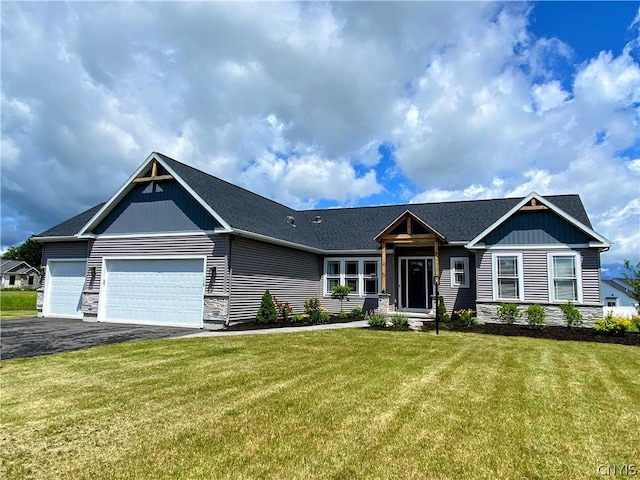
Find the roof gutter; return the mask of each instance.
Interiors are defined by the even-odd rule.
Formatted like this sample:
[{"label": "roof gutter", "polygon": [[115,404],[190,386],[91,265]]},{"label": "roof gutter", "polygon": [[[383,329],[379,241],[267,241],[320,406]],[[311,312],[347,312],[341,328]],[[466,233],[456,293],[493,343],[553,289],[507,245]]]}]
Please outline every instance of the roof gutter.
[{"label": "roof gutter", "polygon": [[33,240],[41,243],[52,242],[63,241],[61,242],[72,241],[79,241],[88,239],[91,237],[80,237],[73,235],[75,236],[54,236],[38,237],[36,236],[32,237]]},{"label": "roof gutter", "polygon": [[288,247],[310,252],[318,254],[325,254],[325,250],[307,246],[292,242],[278,239],[264,235],[251,232],[245,230],[237,229],[233,228],[229,233],[239,236],[266,242],[274,244]]}]

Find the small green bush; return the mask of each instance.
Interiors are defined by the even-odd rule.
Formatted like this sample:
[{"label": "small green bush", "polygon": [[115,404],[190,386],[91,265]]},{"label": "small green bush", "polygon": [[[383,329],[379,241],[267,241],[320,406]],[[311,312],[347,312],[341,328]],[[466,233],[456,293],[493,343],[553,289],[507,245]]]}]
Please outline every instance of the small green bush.
[{"label": "small green bush", "polygon": [[572,328],[581,326],[583,323],[583,319],[582,315],[578,309],[569,301],[565,304],[559,306],[563,313],[566,322],[568,327]]},{"label": "small green bush", "polygon": [[327,313],[323,308],[318,297],[313,297],[305,301],[304,305],[305,309],[305,312],[308,316],[309,321],[314,324],[327,323],[329,319],[329,315]]},{"label": "small green bush", "polygon": [[296,323],[301,323],[305,322],[309,319],[309,315],[305,313],[301,313],[299,314],[295,314],[291,316],[290,321]]},{"label": "small green bush", "polygon": [[443,297],[439,295],[437,309],[437,314],[440,321],[445,322],[445,323],[450,321],[450,317],[447,312]]},{"label": "small green bush", "polygon": [[315,296],[305,301],[304,304],[305,313],[309,314],[309,315],[314,311],[322,309],[322,307],[319,298]]},{"label": "small green bush", "polygon": [[343,310],[342,310],[338,313],[337,317],[340,319],[346,319],[348,318],[348,314]]},{"label": "small green bush", "polygon": [[522,316],[522,312],[519,310],[518,306],[514,303],[505,303],[500,306],[497,311],[497,316],[500,321],[507,324],[513,324]]},{"label": "small green bush", "polygon": [[386,322],[387,324],[386,318],[384,315],[377,313],[370,313],[367,320],[369,325],[370,326],[376,328],[382,328],[386,327]]},{"label": "small green bush", "polygon": [[263,293],[261,304],[257,313],[256,318],[257,323],[265,324],[272,323],[276,323],[278,318],[278,314],[276,308],[273,298],[268,289]]},{"label": "small green bush", "polygon": [[640,331],[640,316],[633,316],[631,319],[632,329],[630,330],[636,331]]},{"label": "small green bush", "polygon": [[362,308],[360,307],[356,307],[352,309],[350,313],[350,317],[356,319],[363,319],[364,317],[364,312]]},{"label": "small green bush", "polygon": [[329,320],[329,316],[327,312],[321,309],[320,310],[316,310],[312,312],[309,316],[309,320],[314,324],[320,324],[327,323]]},{"label": "small green bush", "polygon": [[633,327],[631,319],[620,317],[614,317],[610,311],[605,317],[606,318],[596,320],[594,327],[596,331],[611,335],[622,335]]},{"label": "small green bush", "polygon": [[391,324],[393,328],[399,329],[403,329],[408,328],[409,324],[408,317],[405,315],[400,313],[396,313],[391,316]]},{"label": "small green bush", "polygon": [[470,327],[474,326],[478,324],[476,316],[475,317],[476,312],[472,309],[461,309],[454,312],[455,318],[457,322],[461,325],[465,327]]},{"label": "small green bush", "polygon": [[545,326],[546,313],[543,307],[538,304],[534,304],[529,306],[526,311],[526,315],[529,326],[533,328],[544,328]]}]

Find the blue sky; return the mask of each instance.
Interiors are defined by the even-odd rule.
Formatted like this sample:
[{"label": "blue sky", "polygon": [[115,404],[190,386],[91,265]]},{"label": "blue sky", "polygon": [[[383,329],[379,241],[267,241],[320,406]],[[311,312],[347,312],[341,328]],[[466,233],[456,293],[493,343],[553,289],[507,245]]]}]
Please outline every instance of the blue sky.
[{"label": "blue sky", "polygon": [[99,202],[106,200],[150,153],[155,150],[296,208],[346,206],[523,196],[534,190],[542,194],[580,193],[596,230],[614,242],[614,247],[601,258],[606,265],[640,259],[640,4],[636,2],[597,2],[487,3],[477,2],[315,3],[66,2],[42,3],[2,2],[2,249],[15,244]]}]

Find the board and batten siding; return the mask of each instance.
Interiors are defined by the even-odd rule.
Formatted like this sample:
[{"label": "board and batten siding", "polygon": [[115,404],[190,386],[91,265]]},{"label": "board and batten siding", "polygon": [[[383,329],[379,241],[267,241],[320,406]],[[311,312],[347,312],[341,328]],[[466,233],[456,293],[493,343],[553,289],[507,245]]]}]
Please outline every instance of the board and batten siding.
[{"label": "board and batten siding", "polygon": [[233,238],[231,245],[231,276],[230,321],[253,320],[260,306],[263,293],[267,289],[282,302],[289,302],[295,313],[302,313],[304,309],[304,301],[314,296],[322,297],[321,281],[323,257],[312,253],[244,238]]},{"label": "board and batten siding", "polygon": [[[48,259],[87,259],[91,241],[83,240],[81,241],[49,242],[43,243],[42,256],[42,265],[46,267]],[[47,274],[46,269],[44,269],[39,288],[44,289]]]},{"label": "board and batten siding", "polygon": [[[439,295],[443,297],[444,302],[448,312],[465,308],[475,308],[475,297],[476,293],[475,282],[474,255],[463,247],[441,247],[439,251],[440,278]],[[451,287],[451,274],[450,261],[452,257],[459,257],[468,258],[469,272],[469,288],[455,286]]]},{"label": "board and batten siding", "polygon": [[[88,269],[95,266],[96,272],[95,276],[88,275],[84,290],[92,292],[98,292],[101,284],[103,257],[134,257],[155,256],[167,258],[174,256],[187,256],[191,255],[206,256],[205,283],[205,293],[228,294],[227,271],[227,236],[215,234],[209,235],[186,235],[143,237],[145,236],[121,238],[99,237],[93,242],[89,252]],[[212,267],[216,267],[216,276],[212,277]]]},{"label": "board and batten siding", "polygon": [[477,282],[476,292],[478,302],[493,302],[492,258],[493,254],[511,254],[522,253],[523,265],[524,303],[530,303],[549,304],[549,289],[548,254],[553,253],[557,254],[578,252],[581,256],[582,284],[583,304],[590,305],[597,305],[601,303],[600,296],[600,266],[599,253],[596,249],[583,249],[546,249],[524,250],[502,250],[478,251],[476,258],[476,268]]}]

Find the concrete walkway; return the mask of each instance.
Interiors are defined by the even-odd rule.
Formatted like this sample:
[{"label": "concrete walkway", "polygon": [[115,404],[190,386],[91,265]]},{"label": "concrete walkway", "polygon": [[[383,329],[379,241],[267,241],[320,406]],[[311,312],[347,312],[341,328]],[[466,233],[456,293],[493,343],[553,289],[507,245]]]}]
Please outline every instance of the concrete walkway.
[{"label": "concrete walkway", "polygon": [[232,331],[226,330],[209,330],[173,338],[189,338],[204,337],[227,336],[250,335],[287,333],[337,329],[352,328],[364,328],[369,326],[366,320],[352,322],[314,325],[310,326],[293,327],[271,328],[255,330]]}]

